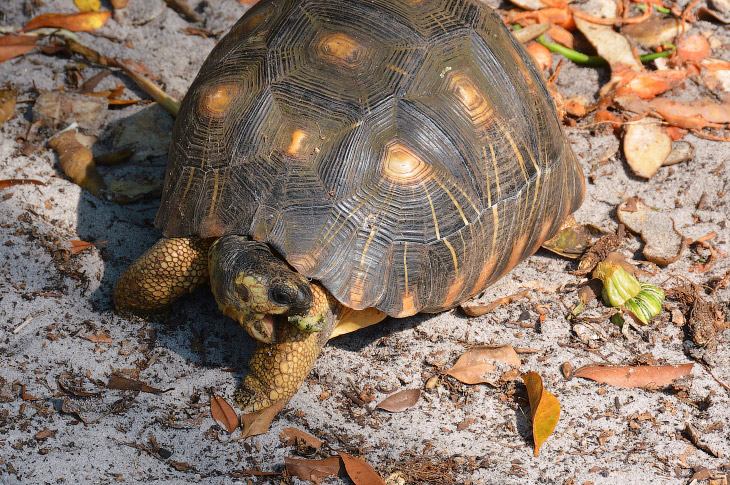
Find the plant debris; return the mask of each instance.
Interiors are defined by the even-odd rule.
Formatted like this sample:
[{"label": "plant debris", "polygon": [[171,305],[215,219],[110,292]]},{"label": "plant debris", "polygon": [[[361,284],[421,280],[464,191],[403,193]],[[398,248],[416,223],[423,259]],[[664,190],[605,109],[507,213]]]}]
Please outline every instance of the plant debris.
[{"label": "plant debris", "polygon": [[665,387],[670,385],[678,379],[691,375],[693,363],[685,363],[687,364],[652,366],[585,366],[573,371],[573,377],[579,377],[588,379],[614,386],[631,388],[652,386],[657,387]]}]

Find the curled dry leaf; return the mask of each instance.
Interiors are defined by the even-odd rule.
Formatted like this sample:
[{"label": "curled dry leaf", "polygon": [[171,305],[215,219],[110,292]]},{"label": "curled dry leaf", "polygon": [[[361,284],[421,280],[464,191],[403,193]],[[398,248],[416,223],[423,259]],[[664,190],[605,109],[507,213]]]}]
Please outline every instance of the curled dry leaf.
[{"label": "curled dry leaf", "polygon": [[468,301],[463,303],[458,307],[468,316],[473,316],[471,317],[481,316],[488,313],[498,306],[509,304],[519,299],[527,297],[529,293],[527,289],[523,291],[497,299],[487,304]]},{"label": "curled dry leaf", "polygon": [[550,52],[547,48],[540,44],[536,42],[532,42],[526,45],[526,49],[530,54],[532,56],[538,67],[541,71],[545,71],[551,69],[552,65],[552,57]]},{"label": "curled dry leaf", "polygon": [[585,366],[578,369],[573,373],[573,377],[581,377],[614,386],[631,388],[635,387],[656,386],[662,387],[670,385],[673,381],[691,374],[693,363],[676,365],[650,366]]},{"label": "curled dry leaf", "polygon": [[372,466],[360,458],[354,457],[344,452],[340,451],[338,453],[343,463],[348,476],[352,480],[355,485],[385,485],[385,482],[375,470]]},{"label": "curled dry leaf", "polygon": [[224,427],[228,432],[231,435],[239,425],[239,421],[238,416],[235,411],[225,399],[216,395],[216,394],[210,391],[210,404],[211,414],[214,420]]},{"label": "curled dry leaf", "polygon": [[90,149],[80,143],[77,138],[77,131],[75,129],[62,132],[54,136],[48,143],[51,148],[57,152],[61,169],[73,182],[97,196],[106,188],[106,184],[96,168],[93,155]]},{"label": "curled dry leaf", "polygon": [[322,446],[323,442],[310,434],[296,428],[289,427],[282,430],[280,434],[280,439],[284,445],[289,446],[300,444],[304,444],[316,450]]},{"label": "curled dry leaf", "polygon": [[601,237],[606,233],[592,224],[586,224],[578,225],[572,215],[567,217],[559,231],[553,237],[542,244],[543,248],[561,256],[572,259],[577,259]]},{"label": "curled dry leaf", "polygon": [[0,180],[0,190],[1,190],[18,185],[30,184],[33,185],[45,185],[45,183],[41,181],[33,179],[6,179],[4,180]]},{"label": "curled dry leaf", "polygon": [[512,34],[520,43],[525,44],[531,41],[536,39],[550,30],[550,24],[536,24],[534,25],[530,25],[518,30],[513,30]]},{"label": "curled dry leaf", "polygon": [[102,11],[98,12],[84,12],[73,14],[44,14],[34,17],[21,29],[25,32],[41,28],[60,28],[69,30],[75,32],[87,32],[95,30],[104,26],[111,16],[111,11]]},{"label": "curled dry leaf", "polygon": [[710,127],[723,129],[725,123],[730,123],[730,102],[719,104],[706,99],[701,99],[686,103],[659,97],[648,101],[642,100],[635,96],[620,96],[615,98],[616,103],[622,108],[641,115],[656,112],[670,124],[683,128],[692,129]]},{"label": "curled dry leaf", "polygon": [[663,166],[669,166],[691,160],[694,155],[694,148],[691,143],[684,141],[673,141],[672,146],[672,150],[669,155],[664,161]]},{"label": "curled dry leaf", "polygon": [[[607,61],[613,71],[621,68],[639,72],[643,70],[643,66],[636,57],[627,38],[614,30],[612,25],[599,25],[576,16],[575,23],[578,29],[596,49],[598,55]],[[614,2],[603,2],[599,8],[585,13],[611,18],[616,17],[616,8]]]},{"label": "curled dry leaf", "polygon": [[685,61],[699,61],[707,57],[710,53],[711,48],[707,39],[703,36],[699,34],[690,34],[692,35],[685,36],[677,46],[677,54],[679,58]]},{"label": "curled dry leaf", "polygon": [[242,434],[236,439],[242,439],[248,437],[266,433],[271,423],[278,413],[286,405],[286,400],[280,400],[268,407],[255,412],[241,415]]},{"label": "curled dry leaf", "polygon": [[643,99],[650,99],[671,89],[685,80],[687,76],[687,71],[676,69],[665,69],[647,72],[642,72],[638,73],[633,71],[624,69],[625,70],[617,70],[613,80],[617,81],[614,88],[616,96],[631,95],[635,95]]},{"label": "curled dry leaf", "polygon": [[538,457],[539,449],[544,442],[553,432],[559,420],[561,408],[557,398],[543,387],[542,379],[538,373],[530,372],[522,376],[527,389],[532,421],[533,440],[535,446],[534,455]]},{"label": "curled dry leaf", "polygon": [[287,473],[292,476],[297,477],[303,480],[319,483],[323,479],[332,476],[342,477],[345,475],[344,464],[339,456],[333,456],[328,458],[316,460],[298,459],[297,458],[285,457],[285,468]]},{"label": "curled dry leaf", "polygon": [[622,34],[628,37],[633,43],[645,48],[649,49],[660,46],[665,42],[672,42],[681,32],[686,31],[686,24],[675,18],[661,18],[656,16],[640,24],[633,24],[624,26],[621,30]]},{"label": "curled dry leaf", "polygon": [[636,122],[626,125],[623,140],[623,147],[625,156],[630,169],[636,175],[647,179],[652,177],[664,163],[672,150],[672,142],[670,137],[663,128],[658,120],[646,118]]},{"label": "curled dry leaf", "polygon": [[418,401],[420,397],[420,389],[405,389],[389,396],[379,403],[377,404],[376,409],[382,409],[391,412],[402,412],[414,406]]},{"label": "curled dry leaf", "polygon": [[17,90],[11,86],[7,86],[0,89],[0,126],[6,121],[11,118],[14,113],[17,100]]},{"label": "curled dry leaf", "polygon": [[666,265],[674,262],[679,259],[687,244],[684,237],[675,230],[673,221],[669,215],[654,210],[638,198],[631,198],[620,204],[617,209],[618,219],[631,231],[640,234],[645,244],[643,254],[647,260],[659,265]]}]

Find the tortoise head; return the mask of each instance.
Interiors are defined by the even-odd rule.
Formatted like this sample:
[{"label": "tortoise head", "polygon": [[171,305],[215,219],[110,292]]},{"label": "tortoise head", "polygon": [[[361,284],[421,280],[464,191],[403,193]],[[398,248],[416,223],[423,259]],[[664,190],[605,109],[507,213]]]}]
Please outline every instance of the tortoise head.
[{"label": "tortoise head", "polygon": [[286,316],[290,323],[306,331],[318,331],[318,322],[305,316],[314,303],[309,281],[304,277],[291,269],[285,262],[273,255],[267,246],[238,235],[225,235],[217,240],[211,247],[208,254],[211,288],[221,311],[241,324],[246,331],[257,340],[266,343],[272,343],[275,337],[274,326],[274,315]]}]

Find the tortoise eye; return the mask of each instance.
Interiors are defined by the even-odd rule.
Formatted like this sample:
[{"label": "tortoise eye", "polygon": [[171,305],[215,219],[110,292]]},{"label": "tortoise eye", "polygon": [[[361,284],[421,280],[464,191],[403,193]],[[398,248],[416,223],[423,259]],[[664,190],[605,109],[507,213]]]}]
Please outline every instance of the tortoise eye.
[{"label": "tortoise eye", "polygon": [[269,288],[268,295],[269,299],[274,303],[278,305],[285,306],[291,306],[296,300],[296,293],[295,289],[287,285],[274,285]]}]

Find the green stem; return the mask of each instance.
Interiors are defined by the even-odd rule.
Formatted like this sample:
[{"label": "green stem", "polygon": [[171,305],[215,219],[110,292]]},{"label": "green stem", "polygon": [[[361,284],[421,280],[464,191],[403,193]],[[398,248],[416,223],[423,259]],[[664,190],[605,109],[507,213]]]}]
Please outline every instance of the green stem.
[{"label": "green stem", "polygon": [[556,43],[547,41],[543,34],[536,41],[552,52],[560,54],[572,61],[576,63],[591,66],[604,66],[608,64],[604,59],[598,56],[590,56],[579,52]]},{"label": "green stem", "polygon": [[[655,10],[661,13],[666,14],[671,14],[671,10],[664,7],[658,5],[652,4]],[[637,7],[640,11],[645,12],[647,8],[645,4],[638,4]]]}]

